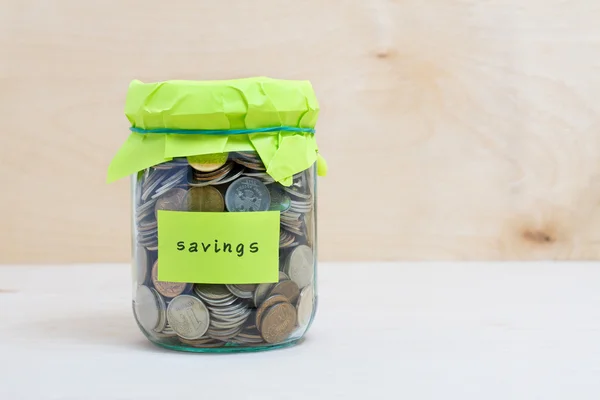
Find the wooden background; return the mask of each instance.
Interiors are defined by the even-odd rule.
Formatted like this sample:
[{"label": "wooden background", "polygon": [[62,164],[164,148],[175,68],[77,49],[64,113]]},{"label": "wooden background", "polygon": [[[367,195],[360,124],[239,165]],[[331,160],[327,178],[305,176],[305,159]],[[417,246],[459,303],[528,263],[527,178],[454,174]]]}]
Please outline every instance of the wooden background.
[{"label": "wooden background", "polygon": [[3,0],[0,5],[0,111],[1,123],[0,170],[2,225],[0,236],[0,262],[71,262],[128,261],[130,241],[129,180],[107,185],[104,181],[107,164],[129,131],[122,109],[129,80],[212,79],[260,76],[312,80],[323,109],[317,131],[319,145],[330,166],[330,175],[319,182],[319,254],[321,260],[414,260],[599,259],[600,250],[600,3],[593,0],[374,0],[370,1],[316,0],[291,1],[119,0]]}]

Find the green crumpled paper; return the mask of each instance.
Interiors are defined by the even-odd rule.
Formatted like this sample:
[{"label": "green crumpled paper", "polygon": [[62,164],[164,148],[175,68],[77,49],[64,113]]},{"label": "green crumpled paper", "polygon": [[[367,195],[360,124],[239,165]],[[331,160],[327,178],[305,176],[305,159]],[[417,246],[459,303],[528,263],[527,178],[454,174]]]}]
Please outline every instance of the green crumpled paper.
[{"label": "green crumpled paper", "polygon": [[[209,130],[248,129],[285,126],[303,128],[314,128],[318,117],[319,106],[311,84],[306,81],[279,80],[261,77],[222,81],[170,81],[155,83],[145,83],[135,80],[131,82],[127,97],[125,113],[132,126],[140,129]],[[117,153],[108,168],[107,181],[112,182],[147,168],[178,157],[237,151],[256,151],[274,180],[288,187],[292,182],[292,176],[316,163],[318,175],[323,176],[328,172],[324,158],[319,153],[314,134],[303,132],[276,131],[266,133],[226,134],[131,133]]]}]

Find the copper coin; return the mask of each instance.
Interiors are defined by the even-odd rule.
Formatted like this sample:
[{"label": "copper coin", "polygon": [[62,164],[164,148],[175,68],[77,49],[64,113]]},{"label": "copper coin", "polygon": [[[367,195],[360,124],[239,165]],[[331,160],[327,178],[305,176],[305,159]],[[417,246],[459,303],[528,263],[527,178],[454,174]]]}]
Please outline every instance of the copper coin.
[{"label": "copper coin", "polygon": [[285,340],[295,328],[297,316],[296,309],[288,302],[277,304],[268,309],[262,320],[261,329],[261,334],[264,340],[268,343],[278,343]]},{"label": "copper coin", "polygon": [[193,156],[188,156],[188,162],[191,167],[198,171],[205,172],[209,172],[217,170],[225,164],[228,158],[228,153],[215,153],[213,154],[209,154]]},{"label": "copper coin", "polygon": [[185,291],[187,284],[182,282],[174,282],[158,281],[158,259],[154,264],[152,268],[151,275],[152,282],[155,288],[162,296],[170,298],[176,297]]},{"label": "copper coin", "polygon": [[263,314],[271,307],[276,304],[284,302],[288,302],[287,298],[282,295],[272,295],[274,296],[269,296],[266,300],[262,302],[256,313],[256,325],[259,330],[260,328],[260,322]]},{"label": "copper coin", "polygon": [[189,211],[219,212],[223,212],[225,206],[223,197],[219,191],[213,187],[209,186],[205,186],[201,187],[194,187],[188,190],[185,202]]},{"label": "copper coin", "polygon": [[285,296],[290,303],[295,303],[299,296],[300,290],[297,283],[292,280],[287,280],[277,283],[270,293],[269,296],[273,295],[278,294]]},{"label": "copper coin", "polygon": [[158,198],[155,204],[155,212],[159,210],[165,210],[182,211],[185,205],[184,201],[185,199],[186,193],[185,189],[175,188],[168,191],[159,197]]}]

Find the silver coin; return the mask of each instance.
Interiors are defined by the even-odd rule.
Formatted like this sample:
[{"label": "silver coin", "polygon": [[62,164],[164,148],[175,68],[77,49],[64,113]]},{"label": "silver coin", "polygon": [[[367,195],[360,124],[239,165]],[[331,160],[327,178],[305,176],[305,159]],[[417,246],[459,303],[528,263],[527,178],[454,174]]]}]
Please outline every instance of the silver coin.
[{"label": "silver coin", "polygon": [[162,296],[154,288],[150,288],[154,294],[156,298],[158,303],[159,317],[159,322],[154,329],[155,332],[161,332],[165,329],[167,325],[166,308],[166,304]]},{"label": "silver coin", "polygon": [[211,321],[210,329],[227,329],[240,326],[245,323],[248,318],[250,314],[250,310],[246,310],[248,311],[235,319],[219,320],[216,319]]},{"label": "silver coin", "polygon": [[273,287],[275,283],[265,283],[258,285],[254,293],[253,299],[255,307],[259,307],[260,305],[265,299]]},{"label": "silver coin", "polygon": [[253,297],[253,291],[245,291],[241,289],[236,285],[228,285],[230,284],[226,285],[226,286],[229,291],[236,296],[240,298],[248,299]]},{"label": "silver coin", "polygon": [[225,203],[228,211],[234,212],[268,211],[271,202],[269,192],[267,188],[261,181],[254,178],[247,177],[243,177],[234,181],[228,188],[225,195]]},{"label": "silver coin", "polygon": [[143,215],[148,215],[144,213],[149,210],[153,210],[154,204],[156,201],[156,199],[152,199],[145,202],[140,206],[136,208],[136,217],[139,221],[143,219]]},{"label": "silver coin", "polygon": [[[205,299],[201,297],[206,302],[207,306],[218,308],[230,306],[231,306],[235,305],[233,304],[239,301],[238,297],[230,293],[230,297],[220,300],[215,300]],[[197,291],[196,294],[198,294]]]},{"label": "silver coin", "polygon": [[138,228],[140,231],[149,231],[153,230],[157,228],[157,223],[156,219],[148,219],[146,220],[140,221]]},{"label": "silver coin", "polygon": [[287,259],[284,267],[284,271],[298,286],[301,289],[307,286],[312,282],[314,274],[314,257],[312,249],[305,245],[300,245],[291,252]]},{"label": "silver coin", "polygon": [[214,331],[215,332],[222,330],[226,330],[234,328],[238,328],[244,323],[246,319],[245,319],[240,322],[226,321],[220,322],[222,321],[211,321],[210,329]]},{"label": "silver coin", "polygon": [[288,187],[284,187],[284,190],[291,195],[299,198],[306,199],[311,199],[312,195],[310,194],[306,194]]},{"label": "silver coin", "polygon": [[167,308],[167,317],[169,324],[176,333],[182,338],[191,340],[200,338],[205,334],[209,326],[210,320],[209,312],[207,308],[201,300],[191,295],[180,295],[172,299]]},{"label": "silver coin", "polygon": [[245,320],[251,312],[251,308],[245,307],[244,309],[236,311],[235,313],[232,313],[228,315],[221,315],[213,314],[216,318],[221,320],[221,322],[225,321],[234,322]]},{"label": "silver coin", "polygon": [[230,318],[234,318],[244,313],[248,309],[246,305],[243,305],[234,307],[230,308],[225,308],[219,309],[213,307],[209,308],[211,315],[217,318],[222,318],[226,319]]},{"label": "silver coin", "polygon": [[136,281],[140,284],[144,284],[147,278],[148,272],[148,259],[146,250],[141,246],[136,246],[136,253],[134,261],[136,264]]},{"label": "silver coin", "polygon": [[281,214],[281,219],[284,220],[293,221],[297,220],[301,217],[301,213],[297,213],[292,211],[287,211]]},{"label": "silver coin", "polygon": [[194,284],[194,291],[200,296],[212,300],[219,300],[229,298],[231,297],[231,293],[225,285],[211,284]]},{"label": "silver coin", "polygon": [[312,316],[313,311],[314,299],[314,295],[313,286],[309,285],[302,290],[299,297],[297,308],[297,312],[298,324],[300,327],[304,327],[308,325]]},{"label": "silver coin", "polygon": [[167,192],[181,183],[182,179],[186,176],[187,172],[186,170],[182,170],[177,173],[171,178],[164,182],[160,188],[151,196],[152,199],[160,197],[163,194]]},{"label": "silver coin", "polygon": [[[136,214],[136,221],[138,230],[140,230],[140,225],[143,222],[145,225],[156,220],[154,213],[154,208],[152,207],[152,208],[147,210],[140,214]],[[141,230],[143,230],[143,226],[142,228]]]},{"label": "silver coin", "polygon": [[155,179],[145,188],[144,189],[141,197],[142,201],[146,201],[151,195],[154,191],[167,176],[167,174],[163,172],[155,172]]},{"label": "silver coin", "polygon": [[234,317],[246,311],[249,308],[243,303],[237,303],[230,306],[224,307],[216,307],[208,306],[211,313],[214,316],[227,318],[230,317]]},{"label": "silver coin", "polygon": [[158,300],[152,290],[146,286],[140,285],[137,289],[135,299],[135,311],[138,321],[145,331],[149,332],[153,331],[158,325],[160,321],[160,313]]}]

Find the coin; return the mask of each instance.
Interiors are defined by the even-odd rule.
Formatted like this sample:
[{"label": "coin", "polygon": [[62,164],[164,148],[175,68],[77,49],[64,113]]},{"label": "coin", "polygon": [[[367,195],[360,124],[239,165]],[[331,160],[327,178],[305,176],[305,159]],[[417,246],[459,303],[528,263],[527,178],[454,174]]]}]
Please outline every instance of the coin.
[{"label": "coin", "polygon": [[211,320],[210,329],[227,329],[235,327],[238,327],[244,323],[250,314],[250,309],[246,309],[243,313],[237,316],[233,317],[226,317],[218,318],[216,317]]},{"label": "coin", "polygon": [[255,307],[259,307],[261,304],[265,299],[274,286],[274,284],[270,283],[264,283],[259,285],[258,286],[254,293],[253,300]]},{"label": "coin", "polygon": [[230,212],[263,211],[268,211],[271,202],[269,192],[266,186],[257,179],[248,177],[243,177],[234,181],[228,188],[225,195],[225,201],[227,208]]},{"label": "coin", "polygon": [[166,312],[166,304],[163,298],[156,290],[151,288],[157,300],[158,307],[159,313],[159,322],[155,328],[154,329],[155,332],[159,332],[163,331],[166,327],[167,323]]},{"label": "coin", "polygon": [[186,204],[189,211],[218,212],[224,211],[224,204],[223,197],[219,191],[213,187],[209,186],[203,187],[192,187],[187,193],[184,204]]},{"label": "coin", "polygon": [[238,289],[242,291],[249,292],[253,292],[256,288],[259,285],[255,284],[236,284],[232,286],[234,286]]},{"label": "coin", "polygon": [[304,288],[312,282],[314,274],[314,257],[312,249],[305,245],[300,245],[291,252],[286,261],[284,268],[284,272],[288,274],[293,281],[297,283],[299,288]]},{"label": "coin", "polygon": [[[237,152],[229,154],[214,154],[219,159],[182,158],[166,162],[146,169],[138,175],[135,192],[135,243],[140,244],[135,248],[134,284],[144,284],[145,288],[135,288],[134,312],[141,328],[155,340],[170,344],[177,343],[181,346],[205,348],[224,346],[258,346],[285,341],[301,336],[310,324],[316,304],[313,286],[315,261],[312,244],[315,236],[313,221],[316,201],[310,170],[294,174],[292,185],[286,187],[276,182],[265,170],[265,166],[256,152]],[[158,265],[155,254],[148,251],[158,249],[158,234],[157,210],[221,212],[280,211],[279,258],[279,282],[258,284],[198,284],[157,281]]]},{"label": "coin", "polygon": [[159,210],[167,210],[180,211],[184,210],[184,200],[187,192],[183,189],[173,188],[158,198],[155,205],[155,213]]},{"label": "coin", "polygon": [[266,169],[262,161],[257,162],[253,162],[246,160],[242,158],[239,158],[234,160],[235,162],[248,168],[252,170],[259,171],[266,171]]},{"label": "coin", "polygon": [[187,170],[181,169],[175,174],[171,177],[165,180],[151,197],[151,199],[155,199],[173,188],[177,186],[183,181],[187,174]]},{"label": "coin", "polygon": [[270,203],[269,210],[274,211],[278,211],[283,212],[288,210],[291,206],[291,199],[280,186],[270,185],[268,188],[270,195],[271,202]]},{"label": "coin", "polygon": [[155,329],[158,325],[160,321],[160,314],[158,300],[152,290],[146,286],[140,285],[137,289],[135,299],[135,311],[138,321],[143,328],[145,330],[149,332]]},{"label": "coin", "polygon": [[236,179],[242,175],[245,169],[241,166],[237,166],[239,167],[233,169],[228,175],[222,178],[215,182],[215,184],[222,184],[230,182]]},{"label": "coin", "polygon": [[152,179],[149,179],[143,190],[141,197],[141,201],[146,201],[154,192],[164,180],[168,177],[168,173],[163,171],[154,171],[152,175]]},{"label": "coin", "polygon": [[194,290],[199,296],[209,300],[220,300],[230,298],[232,297],[231,293],[225,285],[211,284],[194,284]]},{"label": "coin", "polygon": [[210,320],[209,311],[201,300],[191,295],[179,295],[170,302],[167,308],[167,318],[170,325],[177,335],[185,339],[193,340],[202,337],[206,332],[209,326]]},{"label": "coin", "polygon": [[205,172],[209,172],[217,170],[225,164],[228,158],[228,153],[214,153],[210,154],[191,156],[188,157],[188,162],[191,167],[198,171]]},{"label": "coin", "polygon": [[136,280],[139,284],[143,284],[146,282],[148,269],[148,259],[146,250],[141,246],[136,246],[136,254],[134,260],[136,264]]},{"label": "coin", "polygon": [[193,171],[193,176],[194,180],[201,182],[213,181],[217,181],[223,178],[233,169],[236,164],[229,162],[222,167],[215,171],[207,173],[202,173],[197,171]]},{"label": "coin", "polygon": [[307,326],[310,321],[313,312],[314,298],[314,293],[312,285],[310,285],[301,290],[299,298],[297,308],[298,325],[301,327]]},{"label": "coin", "polygon": [[227,289],[229,289],[229,291],[235,295],[240,298],[252,298],[253,296],[253,292],[257,285],[226,285]]},{"label": "coin", "polygon": [[290,303],[284,302],[275,305],[269,308],[262,319],[261,328],[261,334],[264,340],[268,343],[278,343],[284,341],[290,334],[293,330],[295,326],[297,318],[296,310]]},{"label": "coin", "polygon": [[154,264],[152,268],[151,275],[151,279],[154,286],[157,291],[162,295],[166,297],[171,298],[179,295],[185,291],[187,284],[183,282],[176,282],[158,281],[158,259]]},{"label": "coin", "polygon": [[277,283],[271,291],[269,295],[281,294],[281,295],[285,296],[290,303],[294,303],[298,299],[299,293],[299,288],[295,281],[291,280],[287,280]]},{"label": "coin", "polygon": [[261,305],[256,312],[255,323],[259,330],[261,325],[260,322],[262,317],[266,310],[276,304],[283,302],[288,302],[288,299],[284,296],[279,294],[275,294],[277,295],[270,296],[264,301],[263,301]]}]

